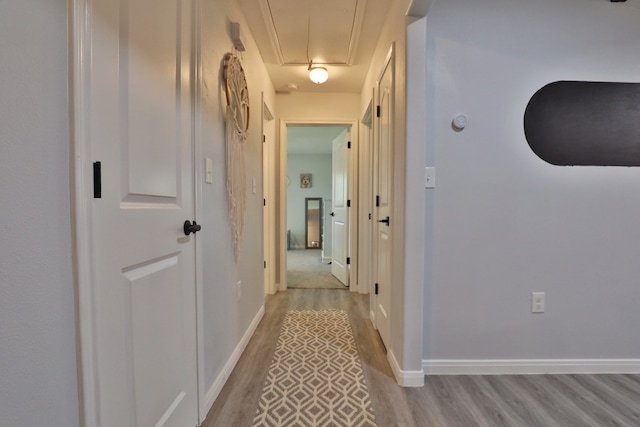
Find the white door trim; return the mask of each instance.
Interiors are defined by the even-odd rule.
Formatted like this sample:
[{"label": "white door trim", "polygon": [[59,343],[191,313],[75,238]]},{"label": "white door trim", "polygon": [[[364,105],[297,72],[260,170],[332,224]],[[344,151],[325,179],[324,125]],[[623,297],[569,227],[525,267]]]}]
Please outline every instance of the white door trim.
[{"label": "white door trim", "polygon": [[[375,98],[377,113],[374,123],[375,135],[373,189],[376,200],[373,217],[374,223],[374,234],[373,241],[374,253],[373,257],[375,266],[373,272],[374,281],[379,285],[379,291],[371,296],[374,308],[375,327],[378,331],[388,353],[394,349],[392,340],[393,332],[393,324],[396,311],[393,302],[393,297],[399,292],[392,292],[392,282],[395,288],[400,288],[403,283],[395,280],[394,262],[399,254],[394,255],[393,242],[400,237],[396,230],[398,221],[395,217],[394,207],[396,202],[396,196],[394,192],[397,171],[395,161],[397,154],[398,142],[396,134],[398,123],[396,112],[396,75],[396,49],[394,41],[389,49],[376,81]],[[390,76],[390,85],[387,90],[381,90],[384,83],[385,76]],[[383,133],[383,117],[387,117],[388,125],[387,131]],[[391,223],[385,226],[377,223],[384,221],[385,215],[387,220],[391,218]],[[383,96],[387,100],[387,104],[383,106]],[[382,170],[386,170],[386,177],[382,174]]]},{"label": "white door trim", "polygon": [[278,290],[275,278],[276,266],[276,252],[277,242],[275,228],[276,219],[275,216],[276,191],[277,183],[274,175],[276,172],[276,149],[274,145],[276,141],[275,136],[275,123],[271,123],[274,119],[271,109],[265,99],[263,91],[261,104],[262,108],[262,134],[264,139],[262,147],[263,177],[263,198],[266,202],[263,212],[264,259],[266,263],[264,275],[265,279],[265,294],[275,294]]},{"label": "white door trim", "polygon": [[[193,114],[192,123],[194,135],[194,211],[195,217],[199,222],[204,216],[203,200],[205,177],[205,159],[203,147],[202,126],[202,89],[204,85],[203,80],[201,46],[201,0],[193,0],[193,32],[194,38],[192,42],[194,47],[193,104]],[[195,239],[196,314],[197,368],[198,394],[197,398],[198,404],[198,420],[201,424],[205,419],[209,409],[206,399],[207,394],[205,372],[205,334],[204,302],[203,269],[201,265],[203,258],[203,239]]]},{"label": "white door trim", "polygon": [[358,263],[359,267],[358,282],[358,292],[364,294],[373,293],[372,255],[373,235],[373,178],[372,174],[373,168],[374,118],[374,91],[372,91],[372,97],[361,120],[360,143],[358,149],[358,174],[357,185],[359,190],[358,195],[359,204],[358,209]]},{"label": "white door trim", "polygon": [[[280,235],[275,239],[279,241],[277,259],[278,257],[277,289],[283,291],[287,289],[286,277],[287,265],[287,237],[286,233],[287,221],[286,213],[287,209],[287,126],[304,125],[318,126],[325,125],[342,125],[351,127],[351,135],[352,147],[357,147],[359,139],[359,124],[357,120],[296,120],[280,119],[278,142],[278,186],[277,191],[279,195],[277,218],[277,229]],[[349,169],[349,184],[350,197],[352,200],[352,212],[356,212],[357,206],[357,200],[351,194],[354,177],[353,157],[357,157],[352,154]],[[350,270],[353,271],[357,270],[357,260],[355,247],[358,245],[357,239],[351,242],[356,244],[351,249],[351,259]],[[357,227],[357,220],[349,226],[352,227]],[[355,286],[349,290],[356,291]]]},{"label": "white door trim", "polygon": [[70,94],[70,102],[72,174],[72,208],[74,283],[76,303],[77,356],[80,396],[80,424],[86,427],[98,427],[98,409],[96,404],[98,400],[97,377],[96,372],[95,325],[93,317],[94,307],[94,294],[92,284],[92,278],[94,274],[92,262],[93,257],[92,218],[90,214],[90,195],[92,191],[92,181],[91,154],[88,142],[88,130],[86,114],[88,110],[88,71],[90,52],[89,8],[86,0],[73,0],[70,9],[70,33],[71,57],[69,82]]}]

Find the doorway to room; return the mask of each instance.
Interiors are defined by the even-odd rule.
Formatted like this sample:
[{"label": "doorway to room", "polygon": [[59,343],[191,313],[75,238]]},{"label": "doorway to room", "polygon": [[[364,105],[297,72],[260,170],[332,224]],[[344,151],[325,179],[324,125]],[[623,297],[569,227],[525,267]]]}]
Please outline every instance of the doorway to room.
[{"label": "doorway to room", "polygon": [[349,184],[347,141],[350,134],[350,126],[329,124],[293,124],[286,127],[286,172],[286,278],[287,288],[321,289],[347,289],[349,285],[347,268],[348,248],[348,221],[345,208]]}]

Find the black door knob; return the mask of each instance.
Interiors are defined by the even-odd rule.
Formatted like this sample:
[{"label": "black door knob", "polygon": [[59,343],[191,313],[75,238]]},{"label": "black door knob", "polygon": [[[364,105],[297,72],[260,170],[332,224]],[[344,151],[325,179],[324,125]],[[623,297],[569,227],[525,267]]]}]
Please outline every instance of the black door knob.
[{"label": "black door knob", "polygon": [[377,222],[386,224],[388,227],[390,224],[390,218],[388,215],[386,218],[382,220],[378,220]]},{"label": "black door knob", "polygon": [[334,217],[332,216],[335,216],[335,214],[336,213],[332,212],[331,211],[330,216]]},{"label": "black door knob", "polygon": [[199,231],[201,230],[201,225],[198,225],[194,220],[192,224],[189,220],[186,220],[183,227],[184,234],[188,236],[189,234],[194,233],[194,234]]}]

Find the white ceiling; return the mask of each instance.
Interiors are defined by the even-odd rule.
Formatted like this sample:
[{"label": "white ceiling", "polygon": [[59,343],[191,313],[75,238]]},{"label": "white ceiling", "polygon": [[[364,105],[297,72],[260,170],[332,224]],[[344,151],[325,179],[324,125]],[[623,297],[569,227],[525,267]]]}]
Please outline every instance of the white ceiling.
[{"label": "white ceiling", "polygon": [[321,125],[323,126],[287,126],[287,150],[288,154],[332,154],[332,141],[343,131],[348,128],[345,126]]},{"label": "white ceiling", "polygon": [[[239,0],[261,54],[276,90],[283,92],[290,91],[288,84],[296,84],[298,91],[311,92],[360,92],[386,16],[392,2],[388,0]],[[321,85],[313,84],[308,77],[308,60],[324,65],[329,70],[329,80]]]}]

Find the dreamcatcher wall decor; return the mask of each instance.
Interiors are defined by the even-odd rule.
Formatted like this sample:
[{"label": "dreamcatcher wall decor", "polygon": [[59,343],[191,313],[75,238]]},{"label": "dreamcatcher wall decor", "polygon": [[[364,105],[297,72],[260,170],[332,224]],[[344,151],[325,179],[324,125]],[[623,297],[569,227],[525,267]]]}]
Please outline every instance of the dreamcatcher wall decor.
[{"label": "dreamcatcher wall decor", "polygon": [[230,226],[234,248],[234,255],[237,263],[242,242],[245,209],[246,203],[246,184],[244,146],[248,138],[248,134],[250,111],[247,83],[242,65],[238,57],[233,53],[227,53],[224,58],[224,79],[227,105],[225,118],[226,124],[225,140],[226,162],[226,184]]}]

